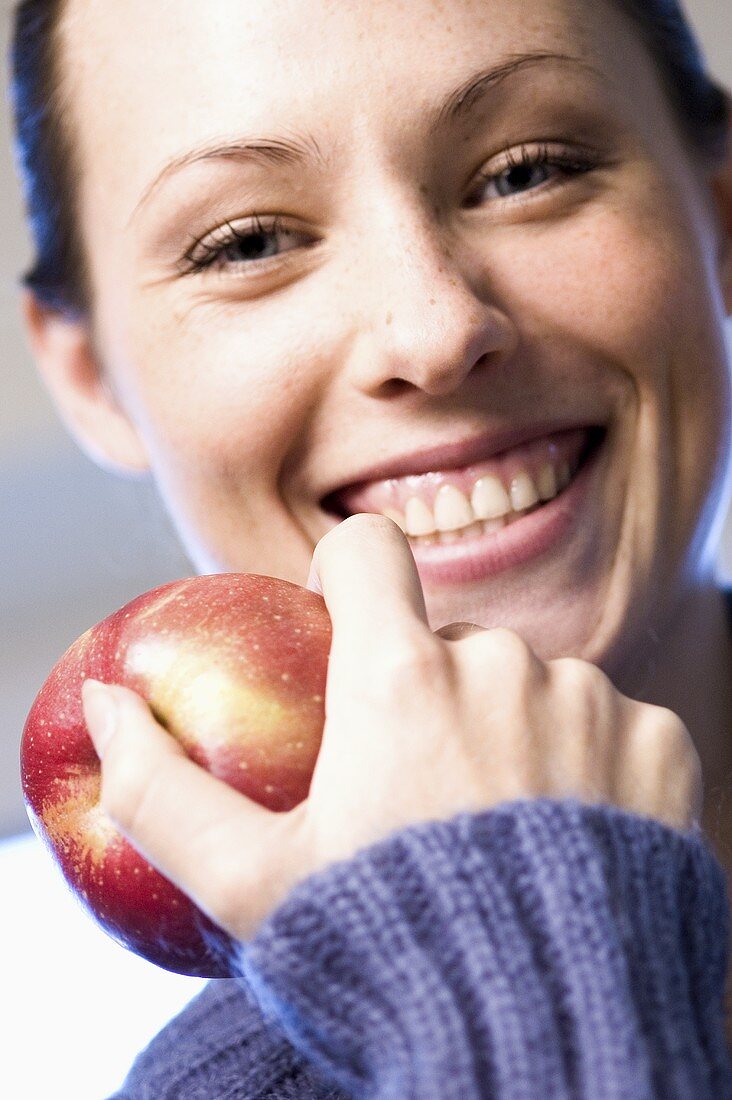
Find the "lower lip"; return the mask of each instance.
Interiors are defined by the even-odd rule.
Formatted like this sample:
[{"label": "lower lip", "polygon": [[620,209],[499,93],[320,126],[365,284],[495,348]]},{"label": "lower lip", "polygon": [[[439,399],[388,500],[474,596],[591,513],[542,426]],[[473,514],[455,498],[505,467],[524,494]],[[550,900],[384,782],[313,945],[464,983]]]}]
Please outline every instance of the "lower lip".
[{"label": "lower lip", "polygon": [[410,543],[422,583],[435,585],[462,584],[484,580],[512,568],[529,562],[555,549],[574,529],[584,506],[593,477],[605,450],[607,433],[587,456],[567,488],[551,501],[494,533],[466,539],[462,542],[421,546]]}]

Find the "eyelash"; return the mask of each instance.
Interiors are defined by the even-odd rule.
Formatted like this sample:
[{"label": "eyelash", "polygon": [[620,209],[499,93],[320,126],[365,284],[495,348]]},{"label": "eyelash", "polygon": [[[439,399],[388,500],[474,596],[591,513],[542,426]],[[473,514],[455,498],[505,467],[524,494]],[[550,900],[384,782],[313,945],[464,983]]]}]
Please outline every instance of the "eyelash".
[{"label": "eyelash", "polygon": [[[202,273],[211,268],[225,267],[227,262],[222,259],[232,246],[247,244],[254,237],[275,237],[281,233],[296,233],[284,227],[282,217],[278,214],[266,220],[255,214],[246,226],[238,227],[229,222],[219,227],[202,240],[194,240],[183,258],[184,273]],[[548,144],[543,144],[533,151],[525,145],[521,146],[518,155],[513,149],[506,151],[504,164],[498,172],[481,173],[478,178],[483,184],[492,183],[518,168],[531,169],[550,166],[560,168],[567,179],[587,173],[598,167],[597,161],[582,154],[573,153],[568,150],[552,151]],[[281,256],[242,261],[230,261],[232,267],[258,269],[274,260],[281,260]],[[522,194],[515,197],[497,196],[511,205],[528,201]],[[548,188],[543,182],[539,187],[530,189],[527,193],[530,197],[537,191],[545,192]]]},{"label": "eyelash", "polygon": [[[499,171],[480,173],[478,178],[484,183],[491,183],[517,168],[534,169],[538,167],[550,166],[560,168],[567,178],[571,179],[576,176],[586,174],[599,166],[597,159],[566,149],[552,151],[546,142],[533,151],[525,145],[520,146],[518,156],[513,148],[505,152],[505,162]],[[527,201],[520,195],[513,198],[498,196],[510,203]],[[546,190],[543,184],[526,193],[530,195],[541,189]]]},{"label": "eyelash", "polygon": [[[182,259],[186,269],[190,273],[202,272],[216,264],[232,246],[249,242],[252,237],[264,237],[275,236],[283,232],[295,232],[284,227],[282,217],[278,215],[268,219],[263,219],[258,215],[254,215],[246,226],[238,227],[228,222],[214,230],[205,240],[195,240]],[[260,259],[249,261],[245,266],[258,266],[269,261]]]}]

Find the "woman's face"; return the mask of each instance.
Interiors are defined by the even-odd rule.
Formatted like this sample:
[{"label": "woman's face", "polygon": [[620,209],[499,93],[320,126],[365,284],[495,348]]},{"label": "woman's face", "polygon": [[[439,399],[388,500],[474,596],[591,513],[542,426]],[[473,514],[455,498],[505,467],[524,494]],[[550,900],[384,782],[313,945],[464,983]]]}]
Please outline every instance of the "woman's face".
[{"label": "woman's face", "polygon": [[[209,0],[205,3],[71,0],[66,19],[66,61],[82,175],[79,205],[94,294],[93,344],[198,569],[255,571],[304,583],[315,543],[339,521],[323,498],[366,479],[368,492],[345,510],[382,511],[415,498],[431,511],[437,488],[496,490],[526,469],[537,480],[550,451],[546,442],[493,461],[498,433],[527,426],[545,437],[550,426],[605,426],[606,436],[578,489],[512,533],[520,556],[496,572],[487,559],[486,534],[439,547],[413,543],[433,628],[458,620],[512,627],[545,658],[570,653],[610,666],[613,652],[628,652],[709,563],[729,449],[730,395],[723,337],[720,236],[702,170],[693,167],[634,28],[608,3],[571,0],[411,0],[403,5],[382,0]],[[462,94],[479,73],[499,68],[499,75]],[[428,452],[477,439],[475,448]]]}]

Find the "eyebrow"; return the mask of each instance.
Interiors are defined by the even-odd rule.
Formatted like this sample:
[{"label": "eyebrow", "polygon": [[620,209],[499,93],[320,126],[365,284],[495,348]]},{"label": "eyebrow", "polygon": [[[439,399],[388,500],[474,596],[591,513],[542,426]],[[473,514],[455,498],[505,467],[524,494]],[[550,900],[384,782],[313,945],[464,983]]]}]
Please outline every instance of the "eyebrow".
[{"label": "eyebrow", "polygon": [[[306,133],[299,135],[252,138],[210,142],[193,148],[169,160],[142,193],[130,217],[130,223],[166,178],[190,165],[202,162],[221,160],[272,166],[300,167],[308,162],[314,162],[325,168],[327,161],[313,135]],[[449,94],[434,112],[429,132],[433,134],[458,121],[493,89],[508,77],[526,68],[548,63],[563,63],[582,68],[603,79],[603,74],[586,60],[563,53],[538,51],[509,56],[499,64],[473,74]]]},{"label": "eyebrow", "polygon": [[326,162],[316,140],[310,135],[243,139],[210,142],[196,147],[169,160],[143,192],[130,217],[128,225],[167,177],[190,165],[202,162],[219,160],[258,164],[266,166],[298,166],[309,161],[316,161],[324,167]]},{"label": "eyebrow", "polygon": [[527,68],[547,63],[562,63],[581,68],[605,80],[603,74],[594,66],[584,59],[571,55],[560,53],[540,51],[510,56],[498,65],[474,74],[448,95],[442,105],[436,112],[431,128],[433,132],[457,121],[463,116],[492,89],[513,74]]}]

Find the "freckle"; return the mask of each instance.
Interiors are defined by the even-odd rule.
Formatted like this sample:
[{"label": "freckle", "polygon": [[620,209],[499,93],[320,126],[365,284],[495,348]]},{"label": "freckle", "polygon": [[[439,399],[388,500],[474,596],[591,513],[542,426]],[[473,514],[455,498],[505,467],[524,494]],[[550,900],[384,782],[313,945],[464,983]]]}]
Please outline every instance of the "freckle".
[{"label": "freckle", "polygon": [[386,325],[391,325],[393,320],[393,315],[391,311],[389,311],[386,316]]},{"label": "freckle", "polygon": [[435,300],[434,298],[430,298],[429,300],[429,304],[431,305],[435,305]]}]

